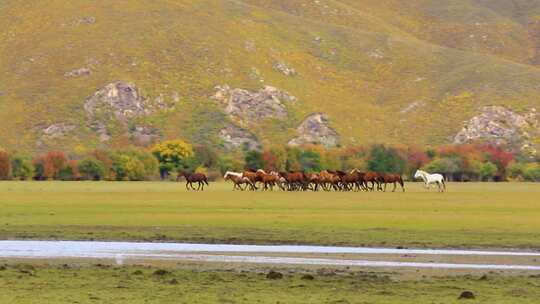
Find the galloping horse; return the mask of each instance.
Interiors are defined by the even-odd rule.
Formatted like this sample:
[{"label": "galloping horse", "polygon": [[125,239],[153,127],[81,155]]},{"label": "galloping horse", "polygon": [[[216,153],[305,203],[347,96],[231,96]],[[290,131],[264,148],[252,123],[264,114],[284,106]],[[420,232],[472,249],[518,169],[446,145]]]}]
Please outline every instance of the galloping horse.
[{"label": "galloping horse", "polygon": [[279,172],[279,177],[284,178],[288,186],[288,191],[303,190],[303,191],[307,190],[307,185],[304,173],[302,172]]},{"label": "galloping horse", "polygon": [[262,182],[260,178],[257,174],[256,172],[248,170],[244,170],[246,171],[243,171],[242,176],[248,178],[252,183],[256,185],[257,182]]},{"label": "galloping horse", "polygon": [[[193,190],[200,191],[200,190],[204,191],[204,184],[209,185],[206,175],[201,173],[192,173],[180,170],[178,173],[177,181],[179,181],[181,177],[185,177],[186,181],[186,188],[189,192],[191,186],[191,190]],[[197,189],[194,188],[193,183],[196,183],[194,182],[198,183],[198,185]]]},{"label": "galloping horse", "polygon": [[347,188],[350,184],[352,184],[350,189],[351,191],[353,186],[354,186],[356,191],[367,189],[365,183],[364,176],[365,178],[365,173],[360,171],[357,169],[352,169],[348,174],[343,177],[342,176],[342,181],[347,184]]},{"label": "galloping horse", "polygon": [[308,188],[309,189],[313,191],[319,191],[319,187],[321,179],[319,174],[317,173],[306,173],[305,176],[307,182]]},{"label": "galloping horse", "polygon": [[[383,190],[381,186],[381,177],[379,173],[373,172],[366,172],[364,176],[364,180],[366,187],[369,191],[374,191],[375,189],[375,183],[377,186],[377,191],[381,191]],[[371,182],[371,187],[368,186],[368,183]]]},{"label": "galloping horse", "polygon": [[445,192],[446,190],[446,186],[444,178],[444,176],[440,174],[430,174],[427,172],[421,170],[417,170],[415,173],[414,178],[421,178],[424,182],[424,186],[428,189],[430,189],[430,185],[434,183],[437,183],[439,190],[439,192]]},{"label": "galloping horse", "polygon": [[[244,191],[249,186],[251,191],[257,190],[257,188],[254,183],[251,182],[248,177],[244,177],[243,178],[242,173],[227,171],[224,176],[225,181],[229,180],[233,182],[234,186],[233,185],[233,190],[237,190],[238,189],[242,191]],[[243,189],[241,185],[246,185]]]},{"label": "galloping horse", "polygon": [[319,177],[320,175],[320,184],[324,191],[329,191],[333,189],[337,191],[338,189],[339,191],[339,187],[341,180],[341,178],[333,171],[327,170],[323,170],[325,171],[320,172]]},{"label": "galloping horse", "polygon": [[279,186],[280,177],[278,173],[274,172],[266,173],[264,170],[261,169],[257,170],[256,175],[258,179],[264,186],[263,190],[267,191],[269,187],[272,192],[273,190],[274,185],[278,184]]},{"label": "galloping horse", "polygon": [[386,192],[387,184],[392,183],[393,183],[394,187],[392,191],[393,192],[395,192],[397,185],[395,184],[399,183],[401,186],[403,192],[405,192],[404,183],[404,182],[401,175],[399,174],[381,174],[380,177],[380,182],[384,184],[384,192]]}]

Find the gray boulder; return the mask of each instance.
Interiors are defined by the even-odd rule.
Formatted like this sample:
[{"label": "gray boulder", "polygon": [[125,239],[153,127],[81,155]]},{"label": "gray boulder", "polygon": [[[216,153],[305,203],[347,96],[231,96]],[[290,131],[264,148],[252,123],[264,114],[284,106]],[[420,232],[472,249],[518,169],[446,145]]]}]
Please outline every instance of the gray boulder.
[{"label": "gray boulder", "polygon": [[270,118],[285,119],[288,115],[286,105],[296,101],[295,97],[290,95],[286,92],[270,86],[266,86],[262,89],[256,92],[235,88],[237,89],[233,89],[226,85],[216,87],[216,92],[213,99],[223,106],[225,113],[234,121],[241,125],[258,124],[262,120]]},{"label": "gray boulder", "polygon": [[321,144],[327,147],[334,147],[339,144],[340,136],[329,124],[329,120],[326,114],[322,113],[315,113],[308,116],[300,125],[297,129],[298,137],[291,139],[288,143],[289,146],[299,146],[305,144]]},{"label": "gray boulder", "polygon": [[517,150],[530,154],[536,155],[537,152],[532,139],[540,135],[539,128],[538,117],[535,109],[531,109],[528,113],[518,114],[507,108],[502,106],[487,106],[482,108],[480,114],[465,122],[463,128],[454,138],[453,142],[456,144],[462,144],[477,141],[482,141],[497,145],[504,145]]},{"label": "gray boulder", "polygon": [[139,89],[133,84],[128,82],[118,81],[107,85],[99,90],[85,101],[84,108],[90,129],[92,129],[97,133],[102,141],[106,141],[110,139],[110,130],[106,127],[111,124],[119,124],[127,131],[129,121],[133,119],[154,113],[156,109],[152,102],[142,96]]}]

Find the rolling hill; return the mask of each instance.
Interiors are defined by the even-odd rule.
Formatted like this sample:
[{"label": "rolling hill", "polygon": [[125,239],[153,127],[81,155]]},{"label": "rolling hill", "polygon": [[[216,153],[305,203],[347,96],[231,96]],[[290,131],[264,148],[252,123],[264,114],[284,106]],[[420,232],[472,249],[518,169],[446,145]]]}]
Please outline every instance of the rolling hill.
[{"label": "rolling hill", "polygon": [[[0,146],[23,151],[58,149],[82,151],[104,146],[120,147],[132,144],[147,145],[159,139],[183,138],[196,143],[227,147],[241,145],[247,142],[276,143],[298,142],[299,137],[317,142],[317,138],[337,134],[337,138],[322,143],[358,144],[378,142],[393,144],[450,144],[467,123],[473,130],[476,116],[486,125],[474,129],[487,131],[478,135],[487,139],[500,136],[490,128],[489,106],[502,106],[510,112],[492,119],[499,129],[516,129],[512,136],[523,137],[519,142],[538,147],[538,127],[535,109],[540,106],[540,0],[491,1],[483,0],[361,0],[199,0],[166,0],[70,1],[5,0],[0,3]],[[514,116],[526,121],[516,127]]]}]

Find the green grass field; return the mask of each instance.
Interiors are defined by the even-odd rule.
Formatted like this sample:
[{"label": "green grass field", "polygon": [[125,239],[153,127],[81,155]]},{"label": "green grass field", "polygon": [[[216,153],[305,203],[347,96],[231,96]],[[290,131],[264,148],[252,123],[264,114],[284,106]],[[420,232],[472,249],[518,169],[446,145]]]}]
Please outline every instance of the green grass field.
[{"label": "green grass field", "polygon": [[[516,276],[508,277],[489,273],[485,279],[478,275],[438,278],[422,278],[415,280],[400,280],[395,274],[356,272],[349,272],[326,276],[313,271],[285,272],[282,280],[269,280],[265,278],[265,270],[253,271],[243,271],[170,268],[160,276],[157,267],[132,266],[118,267],[68,264],[62,265],[42,265],[14,264],[0,267],[0,302],[21,304],[38,303],[203,303],[389,303],[410,303],[412,298],[417,304],[432,303],[537,303],[540,296],[540,278],[533,276]],[[476,300],[470,301],[457,300],[463,290],[469,290],[475,292]],[[311,273],[313,280],[301,279],[306,272]]]},{"label": "green grass field", "polygon": [[407,184],[407,193],[339,193],[233,192],[230,184],[214,183],[207,192],[186,192],[183,184],[155,182],[138,183],[134,182],[0,182],[0,239],[27,239],[172,241],[242,243],[291,243],[332,245],[438,247],[503,247],[540,248],[540,185],[523,183],[487,183],[449,184],[449,192],[441,194],[424,190],[420,184]]}]

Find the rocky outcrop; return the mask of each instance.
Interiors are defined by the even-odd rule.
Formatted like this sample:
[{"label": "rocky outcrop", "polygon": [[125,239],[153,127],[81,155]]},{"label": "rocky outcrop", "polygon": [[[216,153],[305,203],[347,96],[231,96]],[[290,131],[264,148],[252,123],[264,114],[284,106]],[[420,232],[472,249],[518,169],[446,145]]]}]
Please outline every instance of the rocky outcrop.
[{"label": "rocky outcrop", "polygon": [[239,148],[244,148],[247,150],[261,150],[262,148],[256,137],[248,131],[238,127],[231,124],[229,124],[219,132],[219,136],[223,141],[226,149],[231,150]]},{"label": "rocky outcrop", "polygon": [[496,145],[503,145],[530,154],[536,154],[537,152],[532,141],[533,137],[540,136],[538,118],[535,108],[525,114],[518,114],[505,107],[499,106],[487,106],[482,108],[481,113],[467,121],[461,131],[454,137],[454,144],[461,144],[476,141],[484,141]]},{"label": "rocky outcrop", "polygon": [[269,118],[286,119],[288,114],[286,107],[288,103],[296,102],[296,98],[283,91],[270,86],[266,86],[262,89],[256,92],[251,92],[247,90],[239,89],[233,89],[226,85],[216,87],[216,92],[213,99],[223,106],[225,112],[233,121],[238,123],[243,126],[251,124],[256,124],[265,119]]},{"label": "rocky outcrop", "polygon": [[72,125],[65,123],[56,123],[51,125],[44,129],[43,128],[43,133],[42,138],[47,139],[55,139],[65,137],[65,136],[76,128],[74,125]]},{"label": "rocky outcrop", "polygon": [[[86,100],[84,107],[89,127],[97,133],[102,141],[106,141],[110,139],[110,130],[108,130],[108,125],[121,125],[127,132],[129,123],[134,121],[134,119],[146,116],[168,107],[168,106],[161,95],[153,101],[143,96],[140,91],[134,84],[122,81],[118,81],[107,85],[99,90],[92,96]],[[146,127],[134,126],[134,130]]]},{"label": "rocky outcrop", "polygon": [[275,63],[274,62],[273,68],[278,71],[287,76],[295,76],[296,74],[296,70],[288,65],[287,63],[280,61]]},{"label": "rocky outcrop", "polygon": [[335,147],[339,143],[340,137],[338,133],[334,129],[330,127],[327,115],[323,113],[314,113],[307,117],[300,125],[297,129],[298,137],[291,139],[288,143],[289,146],[297,146],[305,144],[320,144],[326,147]]}]

